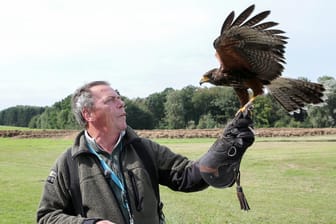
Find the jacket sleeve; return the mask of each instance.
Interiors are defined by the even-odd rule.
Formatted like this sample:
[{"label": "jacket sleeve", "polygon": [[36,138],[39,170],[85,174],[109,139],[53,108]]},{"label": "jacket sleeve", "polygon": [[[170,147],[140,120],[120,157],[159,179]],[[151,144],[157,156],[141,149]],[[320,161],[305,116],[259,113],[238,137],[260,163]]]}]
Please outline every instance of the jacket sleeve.
[{"label": "jacket sleeve", "polygon": [[157,164],[158,169],[159,183],[177,191],[188,192],[193,192],[203,190],[209,186],[202,178],[200,172],[198,162],[190,160],[186,157],[179,154],[173,153],[169,148],[160,145],[153,142],[151,142]]},{"label": "jacket sleeve", "polygon": [[93,223],[100,219],[87,219],[82,217],[71,215],[72,209],[71,201],[71,197],[69,191],[69,179],[67,172],[66,155],[64,152],[58,159],[51,169],[50,173],[45,182],[44,187],[39,206],[37,212],[37,223],[42,224],[46,223],[51,224],[63,224],[67,223],[72,224]]}]

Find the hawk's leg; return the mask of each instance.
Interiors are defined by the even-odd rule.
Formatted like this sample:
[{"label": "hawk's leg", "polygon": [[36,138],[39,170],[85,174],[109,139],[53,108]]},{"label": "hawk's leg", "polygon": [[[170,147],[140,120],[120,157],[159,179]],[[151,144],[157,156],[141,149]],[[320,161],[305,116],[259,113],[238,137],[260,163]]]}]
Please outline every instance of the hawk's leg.
[{"label": "hawk's leg", "polygon": [[248,114],[249,113],[250,113],[253,106],[252,104],[253,102],[256,98],[256,96],[252,96],[254,97],[251,97],[247,103],[241,108],[238,110],[235,116],[239,116],[237,115],[241,112],[245,118]]}]

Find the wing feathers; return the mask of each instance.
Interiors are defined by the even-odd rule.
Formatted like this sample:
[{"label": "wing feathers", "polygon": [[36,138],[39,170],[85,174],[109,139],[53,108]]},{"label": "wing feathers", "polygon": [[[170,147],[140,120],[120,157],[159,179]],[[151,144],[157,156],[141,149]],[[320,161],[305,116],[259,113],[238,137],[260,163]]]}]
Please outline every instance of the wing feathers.
[{"label": "wing feathers", "polygon": [[245,21],[251,14],[253,11],[255,6],[253,5],[251,5],[251,6],[244,10],[236,19],[232,24],[231,26],[237,26],[241,25],[241,23]]},{"label": "wing feathers", "polygon": [[270,11],[265,11],[261,12],[249,19],[253,11],[255,6],[252,5],[246,9],[234,20],[234,12],[231,12],[224,22],[221,30],[221,34],[214,42],[214,46],[219,56],[223,72],[228,72],[233,70],[237,71],[241,70],[245,72],[248,71],[260,80],[269,81],[273,80],[281,75],[285,61],[284,55],[285,51],[285,46],[287,37],[280,35],[284,33],[284,31],[277,29],[268,29],[275,26],[279,23],[273,22],[272,21],[260,23],[263,20],[270,14]]},{"label": "wing feathers", "polygon": [[251,27],[258,23],[267,17],[270,13],[270,11],[265,11],[263,12],[262,12],[253,17],[242,25],[243,26],[249,26]]},{"label": "wing feathers", "polygon": [[323,102],[324,93],[325,89],[322,84],[315,83],[302,80],[286,78],[280,77],[272,82],[268,87],[270,93],[288,112],[292,112],[297,110],[303,107],[307,104],[318,104]]},{"label": "wing feathers", "polygon": [[[264,30],[277,25],[279,24],[275,22],[263,22],[265,23],[261,23],[253,27],[256,29],[260,30]],[[282,32],[284,33],[283,30]]]},{"label": "wing feathers", "polygon": [[233,21],[235,15],[233,10],[225,20],[222,26],[220,33],[221,34],[230,27]]}]

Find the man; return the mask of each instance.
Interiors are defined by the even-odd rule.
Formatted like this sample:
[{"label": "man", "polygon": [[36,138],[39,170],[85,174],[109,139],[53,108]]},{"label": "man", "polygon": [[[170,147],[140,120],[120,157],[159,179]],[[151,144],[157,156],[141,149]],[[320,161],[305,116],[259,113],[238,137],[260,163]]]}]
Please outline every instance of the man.
[{"label": "man", "polygon": [[[237,147],[239,156],[232,161],[239,162],[246,149],[253,143],[254,137],[249,128],[252,122],[244,117],[238,118],[228,126],[224,133],[235,131],[235,135],[245,133],[244,138],[232,137],[219,139],[199,161],[192,161],[181,155],[174,153],[166,147],[157,144],[148,139],[140,138],[126,123],[125,105],[118,93],[106,81],[96,81],[86,84],[74,92],[72,99],[72,108],[77,121],[85,128],[79,134],[70,150],[59,157],[54,165],[46,182],[37,214],[37,223],[87,223],[110,224],[136,223],[145,224],[164,223],[164,218],[158,192],[158,184],[164,185],[176,191],[190,192],[203,190],[211,184],[207,177],[211,176],[229,183],[221,186],[231,186],[235,175],[226,177],[221,175],[217,169],[221,164],[231,164],[225,152]],[[71,182],[76,173],[78,178],[77,182],[79,186],[77,190],[71,189]],[[203,176],[200,170],[200,163],[203,167]],[[71,155],[71,164],[69,160],[67,155]]]}]

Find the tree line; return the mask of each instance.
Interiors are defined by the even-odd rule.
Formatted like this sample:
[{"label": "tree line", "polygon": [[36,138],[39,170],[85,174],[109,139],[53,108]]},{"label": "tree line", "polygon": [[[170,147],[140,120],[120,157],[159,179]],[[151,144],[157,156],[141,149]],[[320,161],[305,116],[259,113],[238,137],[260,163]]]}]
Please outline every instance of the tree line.
[{"label": "tree line", "polygon": [[[154,93],[144,98],[139,98],[131,99],[121,96],[126,105],[127,119],[127,123],[135,129],[183,129],[187,128],[192,129],[197,128],[202,129],[223,127],[231,119],[232,119],[239,108],[239,101],[233,89],[229,87],[217,87],[203,88],[192,86],[187,86],[180,90],[176,90],[171,88],[166,88],[163,92]],[[309,105],[298,113],[290,115],[269,95],[259,97],[254,101],[253,118],[256,127],[304,127],[308,128],[319,127],[336,127],[336,82],[335,78],[328,76],[318,78],[318,82],[323,84],[326,88],[326,102],[318,106]],[[21,106],[16,106],[0,111],[0,125],[6,125],[45,129],[77,129],[79,128],[71,111],[71,94],[65,98],[49,107]]]}]

